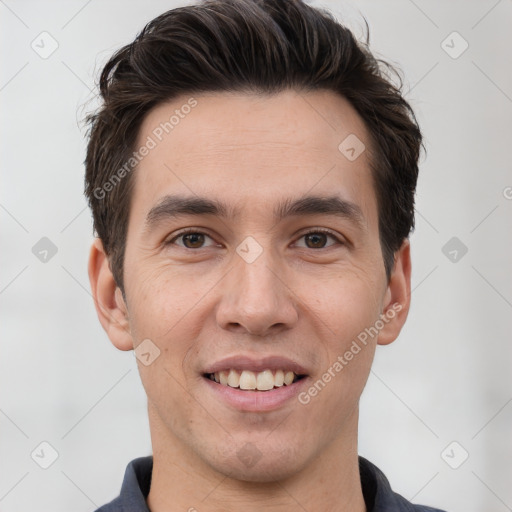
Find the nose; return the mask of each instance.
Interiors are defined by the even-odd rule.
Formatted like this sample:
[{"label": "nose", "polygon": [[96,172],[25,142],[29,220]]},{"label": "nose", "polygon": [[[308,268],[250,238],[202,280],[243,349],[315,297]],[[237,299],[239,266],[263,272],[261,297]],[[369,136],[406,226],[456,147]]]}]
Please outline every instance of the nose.
[{"label": "nose", "polygon": [[269,250],[265,249],[257,259],[250,263],[237,255],[233,258],[233,268],[225,277],[222,282],[221,291],[222,295],[217,308],[216,315],[218,325],[224,329],[232,331],[245,332],[255,336],[269,336],[294,327],[298,320],[298,301],[285,268]]}]

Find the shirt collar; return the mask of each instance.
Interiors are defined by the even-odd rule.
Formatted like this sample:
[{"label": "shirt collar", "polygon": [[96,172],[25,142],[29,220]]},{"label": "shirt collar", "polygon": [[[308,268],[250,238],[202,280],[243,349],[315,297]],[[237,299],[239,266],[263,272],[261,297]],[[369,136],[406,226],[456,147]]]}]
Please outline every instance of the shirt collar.
[{"label": "shirt collar", "polygon": [[[359,467],[363,494],[366,506],[368,512],[444,512],[433,508],[414,505],[398,494],[392,491],[390,484],[383,472],[365,458],[359,456]],[[146,500],[150,490],[153,462],[153,456],[147,456],[132,460],[127,466],[121,490],[120,496],[108,505],[102,508],[96,512],[115,512],[119,511],[128,512],[150,512]]]}]

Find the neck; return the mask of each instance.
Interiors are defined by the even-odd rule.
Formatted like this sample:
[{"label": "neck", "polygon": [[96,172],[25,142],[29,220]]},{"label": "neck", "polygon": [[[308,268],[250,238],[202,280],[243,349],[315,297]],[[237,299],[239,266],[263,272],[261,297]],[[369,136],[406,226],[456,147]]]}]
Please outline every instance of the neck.
[{"label": "neck", "polygon": [[239,480],[216,471],[165,428],[154,411],[149,411],[153,451],[153,469],[151,487],[147,502],[151,512],[163,512],[186,511],[192,512],[237,511],[242,508],[246,512],[256,512],[264,508],[269,512],[296,512],[298,507],[304,510],[320,510],[331,512],[366,512],[359,474],[357,447],[357,421],[358,411],[356,410],[348,428],[305,467],[297,473],[277,481],[267,482],[256,482]]}]

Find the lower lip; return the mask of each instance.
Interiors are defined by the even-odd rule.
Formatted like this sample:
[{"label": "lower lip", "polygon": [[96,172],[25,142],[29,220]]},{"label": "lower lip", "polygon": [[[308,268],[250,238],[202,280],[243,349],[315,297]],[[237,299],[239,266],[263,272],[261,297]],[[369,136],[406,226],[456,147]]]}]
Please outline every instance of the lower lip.
[{"label": "lower lip", "polygon": [[307,384],[308,377],[304,377],[288,386],[284,385],[267,391],[247,390],[242,390],[225,385],[220,384],[206,377],[202,377],[206,383],[218,399],[222,400],[229,405],[237,410],[253,412],[268,411],[277,409],[289,401],[296,397]]}]

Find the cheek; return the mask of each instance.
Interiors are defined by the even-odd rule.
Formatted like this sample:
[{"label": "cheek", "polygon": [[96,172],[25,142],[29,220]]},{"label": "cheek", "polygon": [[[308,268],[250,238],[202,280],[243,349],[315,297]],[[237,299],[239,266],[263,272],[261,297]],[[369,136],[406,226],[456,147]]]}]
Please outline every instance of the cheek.
[{"label": "cheek", "polygon": [[[136,272],[132,272],[127,288],[130,299],[130,323],[138,339],[149,338],[160,344],[167,346],[172,343],[172,339],[179,337],[186,341],[179,334],[187,323],[187,317],[193,316],[200,306],[201,302],[208,290],[212,288],[216,281],[203,276],[198,272],[193,274],[186,272],[179,266],[173,269],[168,264],[144,269],[141,264]],[[200,330],[200,324],[196,322],[191,326],[196,332],[188,331],[188,337],[193,338]]]},{"label": "cheek", "polygon": [[130,326],[136,347],[143,340],[149,339],[158,347],[159,355],[151,365],[146,366],[137,360],[142,382],[150,399],[155,403],[172,403],[173,410],[180,408],[186,410],[189,406],[190,397],[182,391],[192,385],[190,378],[196,378],[190,367],[189,360],[197,358],[198,342],[208,320],[208,294],[219,280],[204,275],[202,272],[186,272],[179,266],[172,268],[168,264],[146,268],[141,264],[136,267],[126,284],[129,298]]},{"label": "cheek", "polygon": [[369,374],[374,355],[377,337],[371,335],[371,329],[379,318],[381,302],[378,295],[375,291],[380,283],[352,270],[333,275],[313,289],[304,287],[304,295],[308,289],[307,307],[311,310],[310,317],[313,327],[315,343],[320,347],[322,365],[312,380],[311,386],[302,397],[301,403],[310,408],[312,418],[325,415],[325,423],[333,426],[340,425],[343,417],[356,406]]},{"label": "cheek", "polygon": [[148,367],[139,360],[137,362],[142,383],[148,397],[173,430],[186,430],[188,426],[179,419],[188,417],[197,405],[188,393],[184,392],[190,385],[186,366],[184,362],[195,349],[195,344],[202,329],[203,322],[199,321],[197,316],[201,306],[201,299],[212,285],[205,278],[199,285],[199,280],[195,283],[190,280],[179,267],[171,270],[168,265],[146,269],[139,265],[136,272],[132,272],[127,283],[127,292],[129,296],[130,325],[136,345],[149,338],[158,348],[160,354]]},{"label": "cheek", "polygon": [[328,273],[319,273],[315,276],[303,275],[297,279],[295,286],[305,306],[304,314],[309,316],[311,321],[316,322],[322,330],[318,340],[329,340],[327,344],[330,350],[338,351],[343,350],[347,343],[379,318],[382,302],[381,284],[375,275],[361,268],[347,266]]}]

